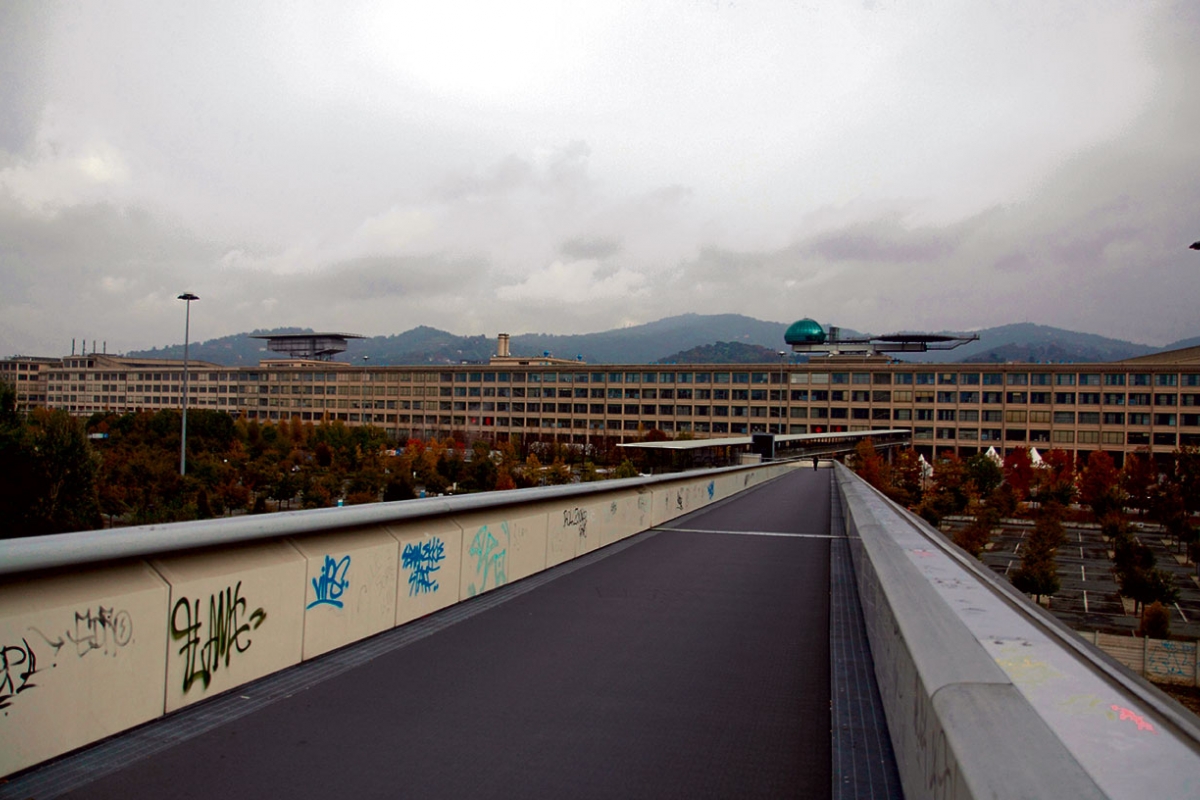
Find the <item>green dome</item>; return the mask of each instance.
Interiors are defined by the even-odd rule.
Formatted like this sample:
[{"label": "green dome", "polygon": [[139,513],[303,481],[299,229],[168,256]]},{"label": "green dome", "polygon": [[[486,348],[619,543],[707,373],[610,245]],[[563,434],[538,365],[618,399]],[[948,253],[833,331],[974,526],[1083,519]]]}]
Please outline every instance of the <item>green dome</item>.
[{"label": "green dome", "polygon": [[810,318],[805,318],[792,324],[787,330],[784,339],[788,345],[823,344],[826,340],[826,333],[819,323]]}]

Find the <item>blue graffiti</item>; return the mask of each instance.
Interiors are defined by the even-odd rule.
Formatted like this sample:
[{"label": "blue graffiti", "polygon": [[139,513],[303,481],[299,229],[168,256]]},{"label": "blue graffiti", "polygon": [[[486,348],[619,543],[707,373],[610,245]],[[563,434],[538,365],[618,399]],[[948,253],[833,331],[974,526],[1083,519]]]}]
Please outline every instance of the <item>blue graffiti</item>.
[{"label": "blue graffiti", "polygon": [[479,584],[471,583],[468,588],[468,595],[473,596],[487,589],[489,572],[492,578],[492,588],[502,585],[507,581],[506,568],[507,545],[510,539],[510,534],[507,522],[501,524],[501,533],[506,543],[502,548],[499,541],[486,525],[482,526],[475,535],[469,550],[469,555],[475,557],[475,571],[479,579]]},{"label": "blue graffiti", "polygon": [[341,597],[349,586],[347,573],[352,558],[348,554],[339,560],[335,560],[331,555],[326,555],[320,576],[311,580],[316,597],[314,601],[308,604],[306,608],[310,609],[318,605],[329,605],[339,608],[343,607]]},{"label": "blue graffiti", "polygon": [[410,571],[408,582],[410,596],[437,591],[439,587],[438,581],[433,578],[432,574],[440,569],[440,563],[445,557],[444,542],[434,535],[429,541],[406,544],[402,553],[402,567]]},{"label": "blue graffiti", "polygon": [[713,500],[715,491],[715,481],[710,481],[707,486],[707,493],[709,501]]}]

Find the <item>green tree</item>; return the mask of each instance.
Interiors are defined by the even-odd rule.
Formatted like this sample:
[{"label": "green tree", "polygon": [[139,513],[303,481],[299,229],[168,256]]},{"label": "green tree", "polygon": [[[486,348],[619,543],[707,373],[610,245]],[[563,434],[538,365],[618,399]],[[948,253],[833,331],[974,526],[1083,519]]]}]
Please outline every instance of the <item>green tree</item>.
[{"label": "green tree", "polygon": [[1168,573],[1156,568],[1156,559],[1151,549],[1141,543],[1122,526],[1114,527],[1110,525],[1107,529],[1113,532],[1114,568],[1121,594],[1134,601],[1136,610],[1156,601],[1172,603],[1178,600],[1178,590],[1175,586],[1173,577]]},{"label": "green tree", "polygon": [[978,453],[965,460],[964,473],[966,479],[972,482],[981,497],[988,497],[1000,486],[1004,479],[1002,467],[984,453]]},{"label": "green tree", "polygon": [[629,478],[638,477],[639,472],[630,459],[626,459],[614,470],[613,477],[618,479],[623,478]]},{"label": "green tree", "polygon": [[986,547],[990,539],[992,528],[998,520],[998,516],[995,511],[983,503],[977,498],[971,498],[967,511],[972,520],[965,526],[955,531],[952,541],[977,558]]},{"label": "green tree", "polygon": [[1057,571],[1056,553],[1065,539],[1061,518],[1064,509],[1057,503],[1052,500],[1042,505],[1033,531],[1027,539],[1020,567],[1013,573],[1012,582],[1017,589],[1040,600],[1044,596],[1052,596],[1058,592],[1061,586]]},{"label": "green tree", "polygon": [[0,388],[0,463],[4,464],[7,478],[0,482],[0,516],[6,536],[27,536],[99,528],[102,522],[97,483],[99,460],[91,448],[81,422],[64,411],[36,409],[23,421],[15,411],[15,391]]}]

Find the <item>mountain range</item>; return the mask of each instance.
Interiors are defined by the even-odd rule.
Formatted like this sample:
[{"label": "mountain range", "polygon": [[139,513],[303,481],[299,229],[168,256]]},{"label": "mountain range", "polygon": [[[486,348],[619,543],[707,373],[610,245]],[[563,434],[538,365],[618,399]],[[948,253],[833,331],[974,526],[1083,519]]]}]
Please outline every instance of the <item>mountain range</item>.
[{"label": "mountain range", "polygon": [[[711,315],[685,314],[640,325],[587,334],[566,335],[518,334],[511,336],[511,354],[521,356],[553,355],[593,363],[772,363],[778,359],[787,325],[734,314]],[[927,363],[1024,361],[1035,362],[1107,362],[1200,344],[1200,337],[1187,338],[1162,348],[1032,323],[1019,323],[978,330],[979,339],[954,350],[904,354],[904,360]],[[350,340],[348,351],[337,357],[336,361],[385,365],[427,365],[484,362],[496,352],[496,337],[480,335],[462,336],[427,326],[419,326],[403,333]],[[266,358],[279,357],[266,349],[264,340],[248,338],[252,335],[309,332],[313,329],[291,327],[243,333],[191,344],[189,358],[230,366],[251,366]],[[127,353],[130,357],[183,358],[182,344]],[[862,333],[842,328],[843,336],[854,337]]]}]

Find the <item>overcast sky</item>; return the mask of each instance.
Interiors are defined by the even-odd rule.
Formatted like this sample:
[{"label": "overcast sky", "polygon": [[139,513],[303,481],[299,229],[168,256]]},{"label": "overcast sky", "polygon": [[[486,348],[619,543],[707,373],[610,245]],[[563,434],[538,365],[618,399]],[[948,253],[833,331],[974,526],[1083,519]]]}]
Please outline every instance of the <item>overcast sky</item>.
[{"label": "overcast sky", "polygon": [[690,312],[744,314],[785,323],[806,316],[864,331],[969,329],[1029,321],[1160,345],[1200,333],[1200,253],[1186,248],[1200,237],[1200,3],[1143,1],[871,2],[492,2],[272,3],[54,2],[0,2],[0,354],[63,355],[74,337],[106,341],[109,353],[182,342],[185,289],[201,296],[192,307],[192,341],[285,324],[378,336],[425,324],[460,334],[584,333]]}]

